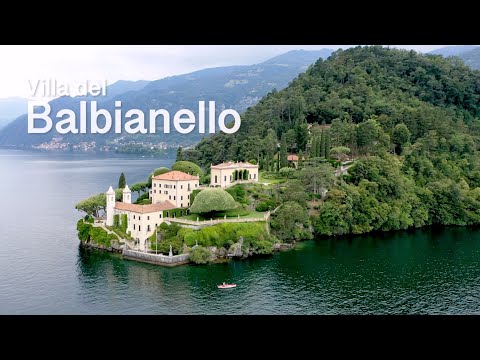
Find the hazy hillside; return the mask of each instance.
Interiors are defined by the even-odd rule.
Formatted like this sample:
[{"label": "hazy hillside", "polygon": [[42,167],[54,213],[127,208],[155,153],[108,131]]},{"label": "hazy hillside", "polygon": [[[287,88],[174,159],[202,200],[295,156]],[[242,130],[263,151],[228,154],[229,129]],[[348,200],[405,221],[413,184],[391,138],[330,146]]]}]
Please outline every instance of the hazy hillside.
[{"label": "hazy hillside", "polygon": [[474,49],[466,52],[459,55],[461,59],[465,62],[465,64],[476,70],[480,70],[480,47],[478,47]]},{"label": "hazy hillside", "polygon": [[[300,73],[304,71],[320,57],[326,57],[333,51],[325,49],[317,51],[291,51],[259,64],[247,66],[235,66],[212,68],[150,82],[146,84],[141,82],[132,89],[132,82],[127,82],[128,91],[122,92],[123,83],[110,85],[106,99],[96,98],[99,106],[113,112],[115,100],[122,100],[122,109],[137,108],[147,113],[149,109],[166,109],[172,114],[182,108],[192,109],[195,113],[199,100],[216,101],[217,111],[223,108],[232,108],[240,112],[255,104],[266,94],[274,89],[282,89]],[[196,131],[184,136],[174,131],[166,136],[161,133],[162,127],[158,128],[156,135],[144,135],[114,134],[113,131],[104,135],[92,134],[79,135],[71,133],[60,137],[54,130],[47,134],[27,134],[26,115],[22,115],[0,132],[0,145],[6,146],[25,147],[40,146],[50,148],[77,149],[97,149],[128,151],[135,152],[152,150],[153,152],[163,147],[182,145],[186,146],[194,144],[204,136]],[[82,99],[65,97],[51,101],[53,115],[60,109],[69,108],[78,113],[78,102]],[[112,99],[112,89],[117,92]]]},{"label": "hazy hillside", "polygon": [[458,56],[464,53],[474,49],[478,47],[475,45],[458,45],[456,46],[449,46],[434,50],[428,53],[428,54],[437,55],[441,55],[445,57],[454,56]]},{"label": "hazy hillside", "polygon": [[12,97],[10,98],[6,98],[0,99],[0,128],[4,127],[8,123],[12,121],[16,118],[27,111],[27,99],[22,98],[18,97]]}]

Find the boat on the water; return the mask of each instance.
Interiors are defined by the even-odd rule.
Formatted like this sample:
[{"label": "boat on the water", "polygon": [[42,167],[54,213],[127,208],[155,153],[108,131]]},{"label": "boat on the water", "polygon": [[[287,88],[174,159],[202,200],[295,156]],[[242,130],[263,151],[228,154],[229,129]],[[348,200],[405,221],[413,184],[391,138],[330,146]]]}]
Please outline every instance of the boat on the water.
[{"label": "boat on the water", "polygon": [[233,288],[237,286],[236,284],[227,284],[224,282],[223,284],[216,286],[221,289]]}]

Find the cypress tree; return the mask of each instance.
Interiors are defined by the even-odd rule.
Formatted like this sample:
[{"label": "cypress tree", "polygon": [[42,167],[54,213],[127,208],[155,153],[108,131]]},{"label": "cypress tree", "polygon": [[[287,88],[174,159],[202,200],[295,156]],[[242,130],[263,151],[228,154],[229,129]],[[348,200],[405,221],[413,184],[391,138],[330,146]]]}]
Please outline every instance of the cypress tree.
[{"label": "cypress tree", "polygon": [[279,162],[280,162],[279,166],[280,168],[285,167],[288,165],[287,158],[287,149],[286,134],[282,132],[281,141],[279,155]]},{"label": "cypress tree", "polygon": [[126,179],[124,174],[123,171],[120,175],[118,182],[118,188],[122,188],[121,189],[125,188],[126,184]]},{"label": "cypress tree", "polygon": [[325,138],[325,134],[324,130],[322,130],[321,135],[320,145],[319,154],[318,156],[325,157],[326,153],[325,152],[325,142],[326,144]]},{"label": "cypress tree", "polygon": [[303,153],[301,149],[298,154],[298,169],[301,169],[303,166]]},{"label": "cypress tree", "polygon": [[329,131],[326,131],[325,136],[325,158],[330,158],[331,139],[330,133]]}]

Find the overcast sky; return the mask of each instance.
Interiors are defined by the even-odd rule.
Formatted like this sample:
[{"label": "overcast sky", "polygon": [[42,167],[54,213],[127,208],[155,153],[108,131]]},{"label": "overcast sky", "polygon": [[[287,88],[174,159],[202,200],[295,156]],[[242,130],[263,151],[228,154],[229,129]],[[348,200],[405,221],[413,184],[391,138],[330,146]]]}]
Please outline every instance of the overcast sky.
[{"label": "overcast sky", "polygon": [[[30,93],[29,81],[34,82],[40,80],[53,78],[60,82],[76,83],[87,80],[94,81],[107,80],[108,85],[118,80],[154,80],[173,75],[185,73],[209,67],[250,64],[258,63],[293,49],[314,49],[329,48],[334,49],[351,47],[347,45],[275,45],[269,46],[261,45],[208,45],[174,46],[170,45],[138,46],[133,45],[111,46],[9,46],[1,45],[0,50],[0,98],[16,96],[31,98]],[[427,52],[448,45],[389,45],[423,52]]]}]

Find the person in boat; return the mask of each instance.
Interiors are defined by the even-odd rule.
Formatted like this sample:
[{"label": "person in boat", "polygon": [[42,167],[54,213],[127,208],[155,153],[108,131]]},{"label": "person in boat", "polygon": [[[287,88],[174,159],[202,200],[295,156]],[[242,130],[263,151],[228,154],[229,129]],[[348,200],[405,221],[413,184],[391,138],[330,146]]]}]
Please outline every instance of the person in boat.
[{"label": "person in boat", "polygon": [[223,283],[224,287],[226,284],[224,281]]}]

